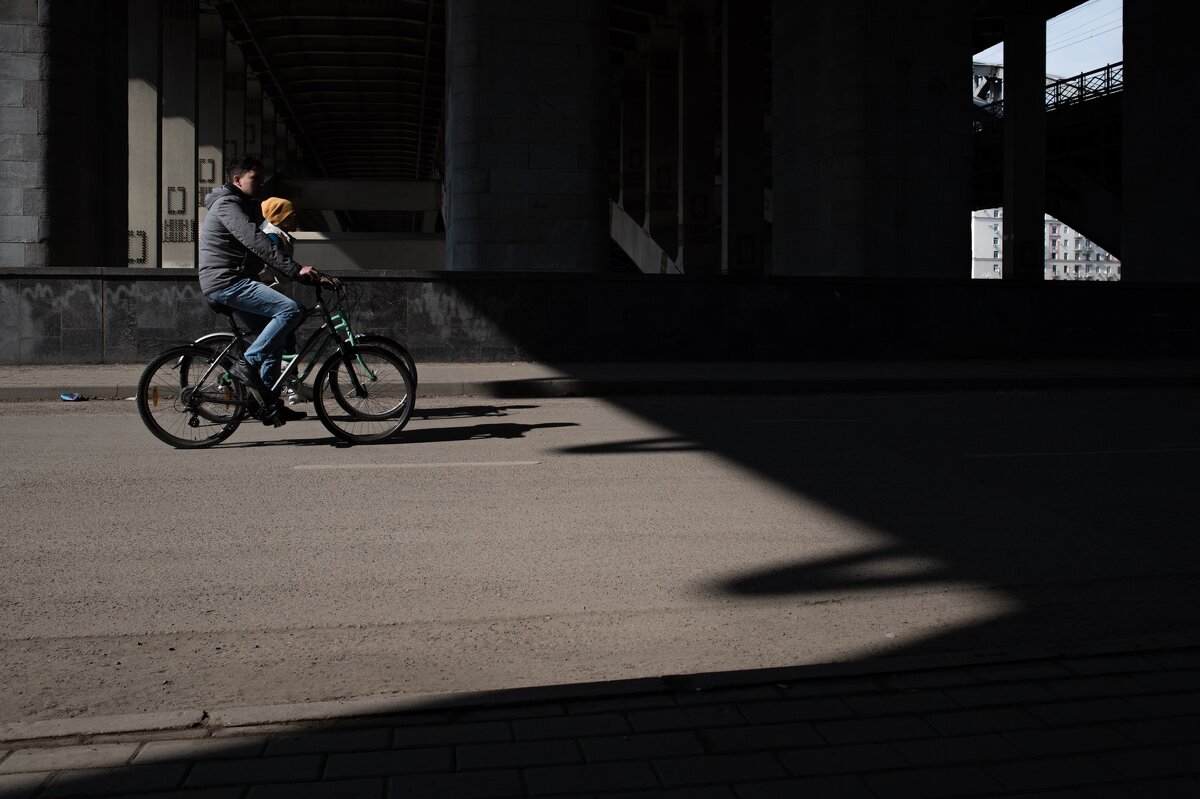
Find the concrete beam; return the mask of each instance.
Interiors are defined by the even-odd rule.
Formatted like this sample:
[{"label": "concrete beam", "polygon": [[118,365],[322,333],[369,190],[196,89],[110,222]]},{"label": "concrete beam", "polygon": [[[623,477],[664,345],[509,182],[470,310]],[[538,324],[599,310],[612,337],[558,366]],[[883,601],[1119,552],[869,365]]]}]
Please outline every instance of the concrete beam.
[{"label": "concrete beam", "polygon": [[610,202],[610,236],[631,259],[642,273],[656,274],[663,273],[679,274],[683,272],[676,263],[655,241],[644,228],[617,204]]},{"label": "concrete beam", "polygon": [[439,209],[441,200],[441,184],[435,181],[358,181],[319,179],[278,179],[273,189],[275,194],[290,199],[299,207],[314,210],[428,211]]},{"label": "concrete beam", "polygon": [[301,263],[314,265],[321,269],[346,270],[370,270],[374,269],[424,271],[442,271],[445,267],[445,238],[441,235],[409,234],[314,232],[302,232],[295,233],[295,257]]}]

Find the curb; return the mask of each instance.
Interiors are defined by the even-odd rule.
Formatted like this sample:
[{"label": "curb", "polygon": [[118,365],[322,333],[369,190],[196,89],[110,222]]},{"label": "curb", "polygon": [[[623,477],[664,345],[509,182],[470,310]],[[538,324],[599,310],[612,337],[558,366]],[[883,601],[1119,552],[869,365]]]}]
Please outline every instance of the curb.
[{"label": "curb", "polygon": [[662,676],[587,683],[573,683],[497,690],[360,697],[339,700],[201,710],[192,710],[0,723],[0,744],[88,739],[98,736],[164,732],[202,728],[212,732],[245,730],[265,726],[304,729],[315,723],[362,719],[374,724],[384,717],[416,712],[505,708],[549,702],[579,701],[673,693],[686,694],[722,689],[812,680],[875,677],[970,667],[981,667],[1200,648],[1200,635],[1179,635],[1083,643],[1054,649],[1035,647],[996,651],[981,650],[734,671]]}]

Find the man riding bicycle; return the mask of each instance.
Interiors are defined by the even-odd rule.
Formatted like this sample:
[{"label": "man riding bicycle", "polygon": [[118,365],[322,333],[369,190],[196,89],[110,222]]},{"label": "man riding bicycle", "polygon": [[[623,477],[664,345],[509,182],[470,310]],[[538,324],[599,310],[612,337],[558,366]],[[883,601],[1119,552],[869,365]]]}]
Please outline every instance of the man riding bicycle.
[{"label": "man riding bicycle", "polygon": [[281,350],[288,335],[302,322],[304,305],[256,279],[264,265],[286,277],[307,282],[322,282],[336,289],[341,284],[336,278],[322,275],[312,266],[299,264],[274,245],[260,229],[256,220],[258,203],[255,199],[264,182],[264,166],[258,159],[247,156],[233,159],[228,166],[228,182],[207,195],[204,202],[209,211],[200,229],[199,252],[199,278],[201,290],[207,298],[234,309],[243,325],[259,334],[253,343],[229,370],[231,374],[263,397],[263,424],[278,426],[307,415],[283,405],[269,387],[276,379]]}]

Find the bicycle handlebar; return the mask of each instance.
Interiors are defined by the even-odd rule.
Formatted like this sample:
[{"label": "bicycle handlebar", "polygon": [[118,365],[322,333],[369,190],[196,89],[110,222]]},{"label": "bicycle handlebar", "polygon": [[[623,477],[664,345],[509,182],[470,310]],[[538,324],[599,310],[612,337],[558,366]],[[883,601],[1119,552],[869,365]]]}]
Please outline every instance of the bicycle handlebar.
[{"label": "bicycle handlebar", "polygon": [[313,286],[319,296],[322,288],[327,288],[335,292],[341,291],[344,285],[342,280],[334,276],[323,274],[318,272],[317,280],[315,282],[306,280],[301,282]]}]

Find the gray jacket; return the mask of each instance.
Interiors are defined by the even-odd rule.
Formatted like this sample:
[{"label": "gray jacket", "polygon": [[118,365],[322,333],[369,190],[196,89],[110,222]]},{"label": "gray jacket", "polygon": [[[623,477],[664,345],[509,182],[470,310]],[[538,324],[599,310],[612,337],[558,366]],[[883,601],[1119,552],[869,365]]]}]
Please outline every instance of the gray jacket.
[{"label": "gray jacket", "polygon": [[210,192],[204,200],[208,211],[200,230],[199,251],[199,278],[201,290],[206,295],[245,279],[256,279],[264,265],[289,278],[296,278],[301,266],[277,247],[259,228],[255,218],[255,202],[230,184],[225,184]]}]

